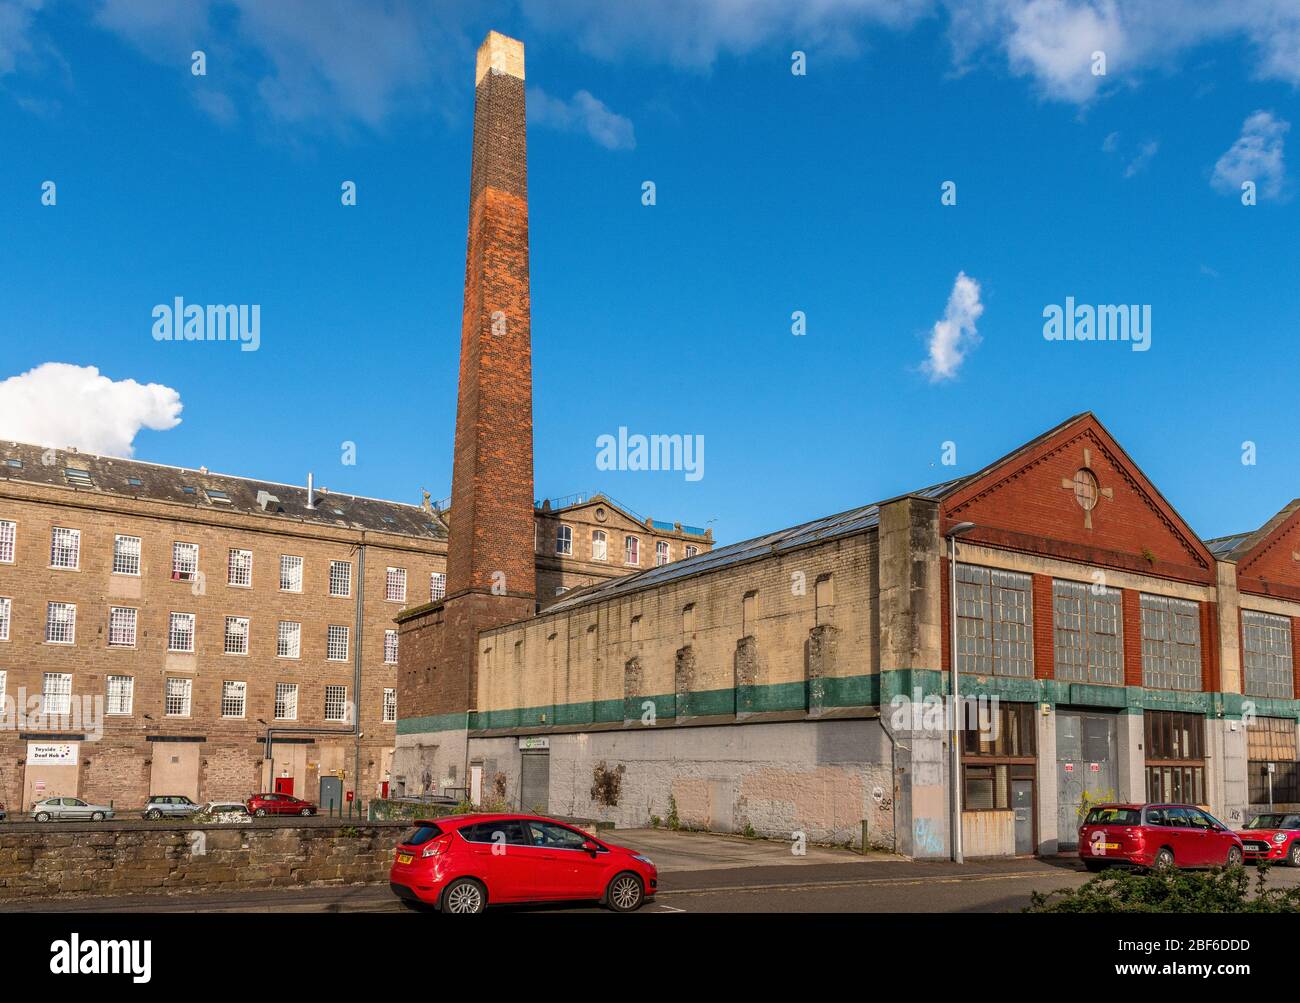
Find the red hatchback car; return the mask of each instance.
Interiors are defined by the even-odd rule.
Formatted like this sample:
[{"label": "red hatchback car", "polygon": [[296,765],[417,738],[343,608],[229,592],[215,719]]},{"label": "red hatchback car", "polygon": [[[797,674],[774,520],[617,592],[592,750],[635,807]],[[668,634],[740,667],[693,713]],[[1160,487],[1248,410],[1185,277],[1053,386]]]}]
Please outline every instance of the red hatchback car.
[{"label": "red hatchback car", "polygon": [[310,802],[286,794],[272,793],[263,793],[250,796],[246,803],[246,807],[250,815],[260,816],[275,815],[290,815],[311,816],[316,814],[316,806]]},{"label": "red hatchback car", "polygon": [[1244,857],[1242,842],[1238,836],[1211,815],[1196,806],[1176,804],[1104,804],[1091,808],[1079,832],[1079,856],[1089,871],[1096,871],[1114,865],[1144,868],[1165,867],[1193,868],[1242,864]]},{"label": "red hatchback car", "polygon": [[449,913],[481,913],[489,904],[583,900],[597,901],[615,911],[631,912],[657,892],[657,869],[648,858],[632,850],[599,840],[584,832],[549,818],[519,814],[473,814],[419,821],[397,847],[390,873],[390,889],[403,900],[428,904]]},{"label": "red hatchback car", "polygon": [[1237,834],[1242,840],[1246,860],[1256,862],[1263,860],[1283,862],[1292,867],[1300,867],[1300,812],[1267,812],[1256,816]]}]

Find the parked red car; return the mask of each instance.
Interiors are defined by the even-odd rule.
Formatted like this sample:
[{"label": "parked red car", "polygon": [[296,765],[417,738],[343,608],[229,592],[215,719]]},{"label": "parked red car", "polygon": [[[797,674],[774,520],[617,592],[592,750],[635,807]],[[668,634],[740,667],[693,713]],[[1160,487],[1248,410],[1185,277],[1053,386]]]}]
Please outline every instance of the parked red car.
[{"label": "parked red car", "polygon": [[390,887],[401,899],[429,904],[449,913],[481,913],[489,904],[578,900],[596,901],[618,912],[632,912],[657,893],[657,869],[645,855],[607,842],[553,819],[523,814],[476,814],[419,821],[397,847],[390,873]]},{"label": "parked red car", "polygon": [[285,794],[275,793],[263,793],[250,796],[245,805],[249,814],[257,816],[278,815],[290,815],[311,816],[316,814],[317,808],[313,803]]},{"label": "parked red car", "polygon": [[1097,871],[1115,865],[1145,868],[1164,867],[1191,868],[1241,864],[1244,858],[1243,842],[1234,832],[1203,810],[1194,806],[1177,804],[1104,804],[1091,808],[1079,832],[1079,856],[1089,871]]},{"label": "parked red car", "polygon": [[1269,812],[1257,815],[1237,834],[1242,840],[1246,860],[1256,862],[1261,860],[1282,861],[1293,867],[1300,867],[1300,813],[1290,812]]}]

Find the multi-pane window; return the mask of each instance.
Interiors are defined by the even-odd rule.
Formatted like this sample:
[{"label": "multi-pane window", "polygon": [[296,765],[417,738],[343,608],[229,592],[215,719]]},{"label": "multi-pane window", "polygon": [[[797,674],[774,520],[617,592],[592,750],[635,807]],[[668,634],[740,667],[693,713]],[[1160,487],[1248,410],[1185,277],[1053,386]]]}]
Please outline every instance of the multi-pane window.
[{"label": "multi-pane window", "polygon": [[172,717],[189,717],[191,712],[192,679],[187,678],[167,677],[165,687],[165,715]]},{"label": "multi-pane window", "polygon": [[573,552],[573,537],[572,528],[566,525],[560,525],[556,528],[555,551],[556,555],[562,555],[571,556]]},{"label": "multi-pane window", "polygon": [[993,707],[995,718],[979,720],[973,704],[969,705],[964,719],[960,724],[963,737],[962,759],[963,806],[966,811],[1005,810],[1013,809],[1012,780],[1034,779],[1036,747],[1035,704],[1000,702]]},{"label": "multi-pane window", "polygon": [[395,688],[385,688],[383,696],[383,722],[390,723],[397,721],[396,713],[397,697]]},{"label": "multi-pane window", "polygon": [[1194,602],[1169,597],[1143,594],[1140,599],[1142,636],[1143,682],[1146,687],[1160,689],[1198,690],[1202,688],[1199,606]]},{"label": "multi-pane window", "polygon": [[224,644],[224,653],[229,654],[244,655],[248,654],[249,646],[249,632],[250,622],[248,617],[226,616],[225,621]]},{"label": "multi-pane window", "polygon": [[1146,755],[1147,801],[1193,804],[1206,803],[1205,788],[1204,717],[1198,714],[1147,710],[1144,714],[1144,732]]},{"label": "multi-pane window", "polygon": [[441,572],[432,572],[430,578],[430,602],[436,602],[445,598],[446,588],[446,574]]},{"label": "multi-pane window", "polygon": [[699,553],[698,547],[691,545],[687,545],[685,548],[684,555],[687,559],[695,556]]},{"label": "multi-pane window", "polygon": [[10,634],[11,612],[11,599],[7,597],[0,597],[0,641],[5,641],[9,640]]},{"label": "multi-pane window", "polygon": [[274,715],[277,720],[296,720],[298,704],[298,684],[276,682]]},{"label": "multi-pane window", "polygon": [[137,537],[121,535],[116,535],[114,541],[112,572],[118,574],[137,576],[141,574],[141,539]]},{"label": "multi-pane window", "polygon": [[76,604],[61,602],[48,602],[47,607],[46,642],[60,644],[71,644],[75,642]]},{"label": "multi-pane window", "polygon": [[228,718],[241,718],[245,717],[246,691],[246,681],[223,681],[221,705],[221,716]]},{"label": "multi-pane window", "polygon": [[301,592],[303,579],[303,558],[299,556],[281,555],[280,562],[280,590],[290,592]]},{"label": "multi-pane window", "polygon": [[8,520],[0,520],[0,563],[13,563],[15,559],[16,523]]},{"label": "multi-pane window", "polygon": [[110,647],[134,647],[136,643],[138,610],[134,608],[110,606],[109,630],[108,643]]},{"label": "multi-pane window", "polygon": [[1245,684],[1244,693],[1251,696],[1292,699],[1294,687],[1291,620],[1286,617],[1242,610],[1242,632],[1244,655]]},{"label": "multi-pane window", "polygon": [[384,631],[384,664],[398,664],[398,631],[390,629]]},{"label": "multi-pane window", "polygon": [[195,614],[189,613],[172,612],[169,619],[168,650],[175,652],[193,652],[195,641]]},{"label": "multi-pane window", "polygon": [[57,527],[52,528],[51,539],[51,554],[50,563],[53,568],[77,569],[79,565],[80,530]]},{"label": "multi-pane window", "polygon": [[336,560],[330,562],[329,577],[329,595],[333,597],[348,597],[351,593],[351,586],[352,566],[350,562]]},{"label": "multi-pane window", "polygon": [[300,657],[301,622],[279,621],[277,629],[277,656],[296,659]]},{"label": "multi-pane window", "polygon": [[665,565],[670,562],[670,546],[668,542],[664,541],[657,541],[655,547],[655,565],[660,566]]},{"label": "multi-pane window", "polygon": [[348,657],[349,643],[349,626],[327,625],[327,659],[333,661],[346,661]]},{"label": "multi-pane window", "polygon": [[5,670],[0,670],[0,703],[2,703],[6,695],[7,674]]},{"label": "multi-pane window", "polygon": [[1247,725],[1248,800],[1251,805],[1300,804],[1300,764],[1297,760],[1297,723],[1295,719],[1258,717]]},{"label": "multi-pane window", "polygon": [[42,691],[42,714],[67,715],[71,712],[72,677],[71,673],[58,673],[48,672],[43,674]]},{"label": "multi-pane window", "polygon": [[238,549],[230,549],[228,561],[228,584],[237,587],[251,587],[253,555],[251,551]]},{"label": "multi-pane window", "polygon": [[347,708],[347,687],[343,685],[326,685],[325,690],[325,721],[345,721]]},{"label": "multi-pane window", "polygon": [[601,530],[593,530],[591,537],[591,548],[592,560],[601,561],[607,561],[607,537],[605,532]]},{"label": "multi-pane window", "polygon": [[625,537],[625,564],[632,565],[639,565],[639,538],[635,536],[629,535]]},{"label": "multi-pane window", "polygon": [[959,671],[987,675],[1033,677],[1031,612],[1032,608],[1031,578],[1027,575],[995,569],[959,564],[957,568],[957,663]]},{"label": "multi-pane window", "polygon": [[386,571],[386,580],[385,597],[386,601],[401,602],[406,602],[407,574],[406,569],[389,567]]},{"label": "multi-pane window", "polygon": [[1055,579],[1053,586],[1055,677],[1060,680],[1108,685],[1123,685],[1122,600],[1120,590]]},{"label": "multi-pane window", "polygon": [[109,675],[106,682],[106,713],[112,715],[128,715],[132,714],[133,698],[133,676]]},{"label": "multi-pane window", "polygon": [[173,542],[173,553],[172,579],[179,581],[193,581],[197,576],[198,570],[199,548],[197,544],[178,542]]}]

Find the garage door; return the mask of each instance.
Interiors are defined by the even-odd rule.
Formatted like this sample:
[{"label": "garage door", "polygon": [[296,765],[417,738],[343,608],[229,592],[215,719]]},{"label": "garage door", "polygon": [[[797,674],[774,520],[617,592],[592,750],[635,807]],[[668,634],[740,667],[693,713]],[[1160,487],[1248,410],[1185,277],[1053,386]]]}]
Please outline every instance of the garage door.
[{"label": "garage door", "polygon": [[520,796],[520,811],[545,814],[548,809],[549,775],[549,750],[542,751],[525,751],[521,753],[522,762]]}]

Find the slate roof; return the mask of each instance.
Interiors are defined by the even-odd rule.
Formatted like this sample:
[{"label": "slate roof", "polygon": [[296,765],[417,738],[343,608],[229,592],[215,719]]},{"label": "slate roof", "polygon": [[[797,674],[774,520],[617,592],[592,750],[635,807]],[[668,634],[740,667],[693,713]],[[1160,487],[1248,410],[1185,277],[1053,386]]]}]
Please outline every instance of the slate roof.
[{"label": "slate roof", "polygon": [[[421,506],[317,490],[315,508],[308,509],[306,487],[61,449],[52,449],[30,444],[0,441],[0,481],[63,486],[82,492],[177,503],[198,509],[284,519],[324,526],[382,532],[433,540],[445,540],[448,527],[437,514],[425,511]],[[262,492],[274,499],[263,506],[258,497]]]}]

